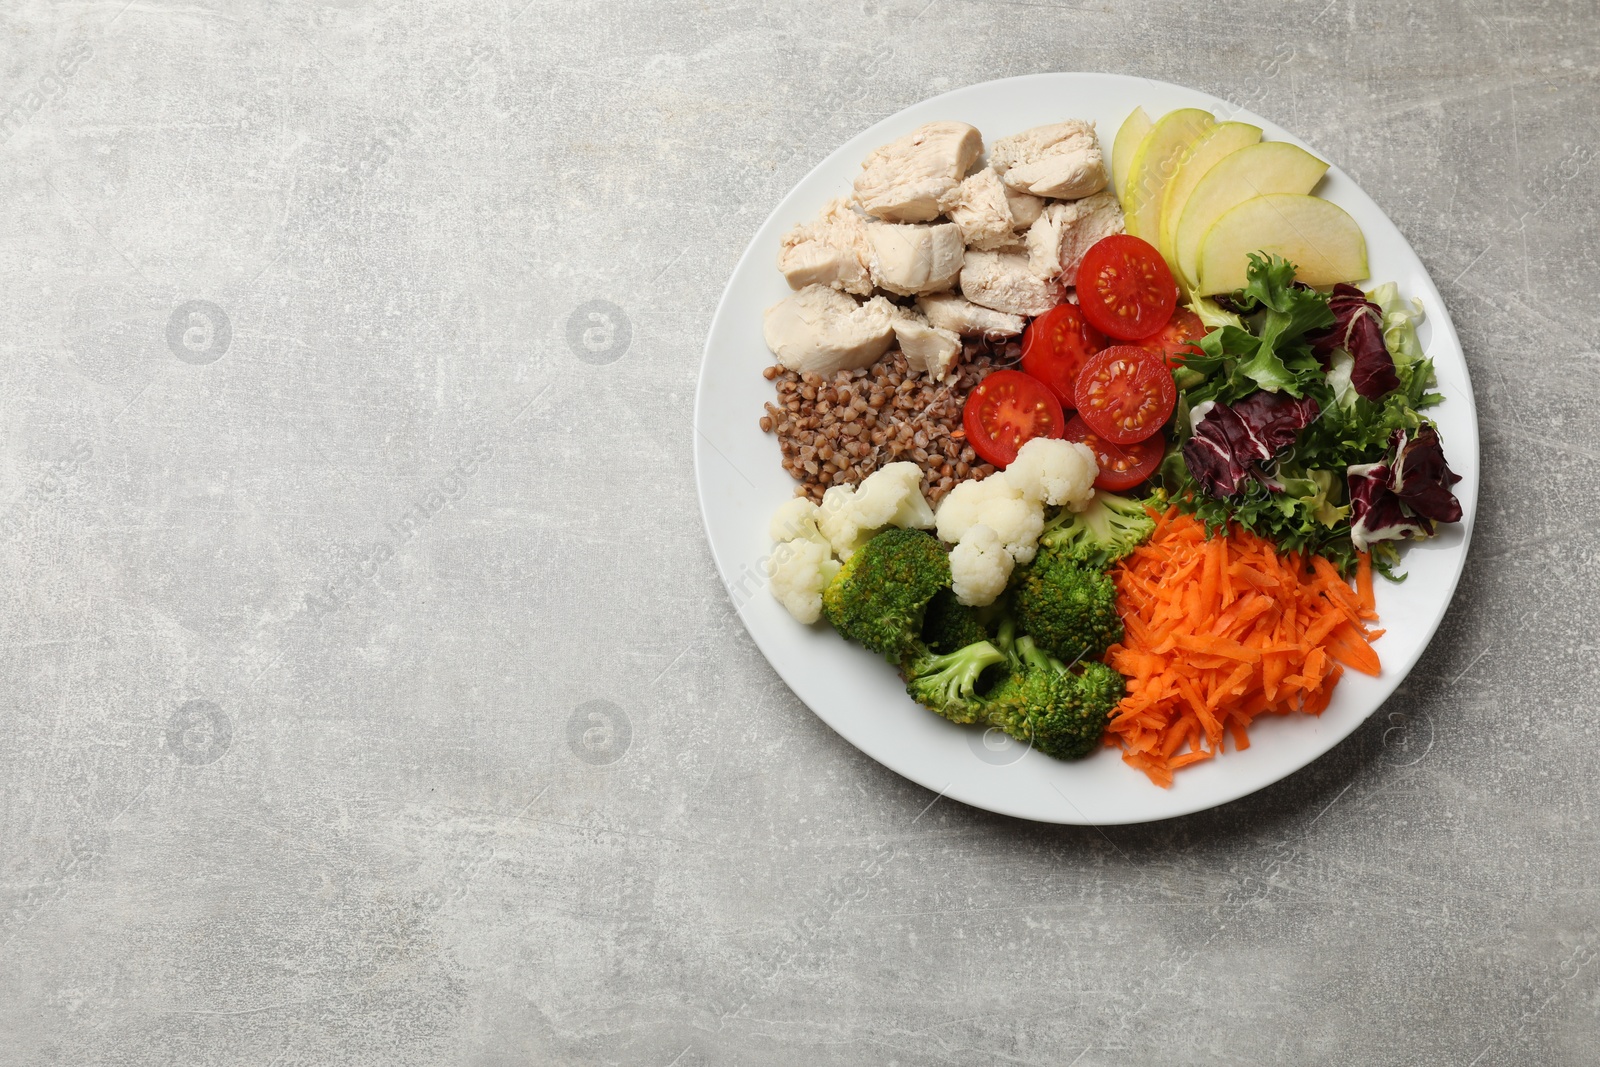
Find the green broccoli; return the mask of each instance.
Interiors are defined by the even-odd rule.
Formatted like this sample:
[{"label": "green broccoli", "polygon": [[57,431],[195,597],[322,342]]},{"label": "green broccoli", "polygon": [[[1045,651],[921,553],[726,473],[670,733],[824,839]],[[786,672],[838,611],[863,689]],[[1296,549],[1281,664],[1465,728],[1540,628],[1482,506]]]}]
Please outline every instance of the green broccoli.
[{"label": "green broccoli", "polygon": [[[998,728],[1055,759],[1076,759],[1090,754],[1100,739],[1113,708],[1123,697],[1126,683],[1118,673],[1100,662],[1089,663],[1076,673],[1042,650],[1031,637],[1017,637],[1014,620],[1004,619],[994,640],[977,642],[944,656],[923,649],[903,662],[908,694],[943,717],[962,724],[976,723]],[[997,681],[984,688],[983,677],[1002,665],[1006,668]]]},{"label": "green broccoli", "polygon": [[1015,656],[1015,649],[1017,637],[1017,626],[1015,618],[1009,614],[1003,614],[997,624],[993,640],[997,647],[1009,656]]},{"label": "green broccoli", "polygon": [[1030,637],[1015,640],[1011,674],[987,696],[987,722],[1054,759],[1079,759],[1091,753],[1100,740],[1112,711],[1126,691],[1123,677],[1104,663],[1091,662],[1076,674],[1038,647]]},{"label": "green broccoli", "polygon": [[1147,500],[1135,500],[1098,490],[1087,509],[1078,513],[1063,511],[1040,536],[1041,547],[1048,547],[1091,570],[1104,571],[1146,540],[1154,530],[1154,520],[1146,509],[1154,506],[1158,511],[1164,502],[1158,497]]},{"label": "green broccoli", "polygon": [[1123,636],[1123,625],[1116,606],[1116,587],[1110,578],[1099,570],[1080,565],[1061,548],[1041,547],[1035,559],[1012,577],[1011,609],[1018,627],[1048,653],[1068,663],[1099,657]]},{"label": "green broccoli", "polygon": [[951,584],[951,572],[947,554],[937,538],[920,530],[890,528],[873,537],[852,554],[822,593],[822,612],[841,635],[898,663],[918,649],[925,610],[931,598]]},{"label": "green broccoli", "polygon": [[927,607],[922,628],[922,641],[936,653],[950,653],[975,643],[989,640],[989,633],[975,610],[961,603],[951,589],[945,589],[936,594]]},{"label": "green broccoli", "polygon": [[980,640],[947,654],[937,654],[924,647],[903,662],[902,670],[907,680],[907,693],[920,703],[951,721],[968,724],[984,720],[988,712],[987,702],[978,692],[980,678],[988,668],[1008,662],[1008,656],[986,640]]}]

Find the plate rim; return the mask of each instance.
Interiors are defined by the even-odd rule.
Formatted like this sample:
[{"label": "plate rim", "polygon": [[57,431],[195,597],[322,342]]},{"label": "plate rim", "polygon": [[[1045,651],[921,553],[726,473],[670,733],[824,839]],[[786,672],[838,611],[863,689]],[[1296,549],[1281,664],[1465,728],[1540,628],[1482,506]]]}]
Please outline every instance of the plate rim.
[{"label": "plate rim", "polygon": [[[801,703],[841,738],[881,766],[937,794],[981,810],[1044,824],[1098,826],[1143,824],[1196,814],[1246,797],[1297,774],[1335,749],[1388,702],[1431,644],[1452,604],[1469,555],[1481,479],[1481,433],[1467,359],[1452,319],[1433,278],[1405,234],[1361,186],[1330,161],[1328,175],[1349,183],[1351,194],[1365,201],[1385,222],[1417,264],[1422,289],[1405,295],[1423,298],[1431,335],[1430,356],[1444,343],[1457,354],[1464,396],[1456,399],[1471,430],[1470,451],[1470,495],[1463,501],[1463,520],[1456,526],[1461,536],[1439,598],[1439,607],[1412,659],[1390,677],[1375,679],[1383,688],[1370,708],[1330,732],[1318,749],[1298,761],[1292,755],[1279,773],[1234,791],[1198,794],[1159,814],[1089,820],[1057,789],[1071,813],[1043,812],[975,794],[970,782],[939,784],[936,777],[890,760],[863,746],[812,703],[768,647],[773,638],[753,623],[733,593],[735,586],[718,545],[709,503],[710,451],[732,466],[703,430],[714,342],[737,312],[732,307],[735,288],[757,254],[761,239],[796,194],[832,167],[854,143],[871,135],[887,140],[899,135],[909,113],[951,98],[1027,83],[1120,82],[1188,96],[1206,106],[1227,111],[1229,119],[1258,123],[1274,137],[1316,152],[1312,146],[1271,120],[1207,92],[1163,80],[1112,72],[1038,72],[971,83],[910,103],[845,138],[780,195],[765,218],[758,224],[730,273],[707,330],[696,385],[693,419],[696,492],[707,541],[720,580],[746,630],[771,668]],[[1150,788],[1170,797],[1179,795],[1141,779]],[[1138,776],[1141,772],[1122,764],[1128,774]],[[1452,441],[1452,451],[1467,443]]]}]

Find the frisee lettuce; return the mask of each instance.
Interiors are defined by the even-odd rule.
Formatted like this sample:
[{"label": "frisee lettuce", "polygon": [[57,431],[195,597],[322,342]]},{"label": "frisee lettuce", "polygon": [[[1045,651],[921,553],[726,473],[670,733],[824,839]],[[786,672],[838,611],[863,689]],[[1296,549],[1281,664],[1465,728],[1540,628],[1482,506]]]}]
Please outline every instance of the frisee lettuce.
[{"label": "frisee lettuce", "polygon": [[1294,283],[1294,266],[1279,256],[1265,257],[1251,253],[1247,285],[1231,301],[1244,312],[1237,325],[1225,322],[1197,342],[1202,354],[1186,357],[1184,365],[1209,376],[1209,381],[1189,392],[1191,405],[1210,400],[1228,404],[1260,389],[1296,397],[1311,396],[1323,405],[1332,399],[1321,364],[1313,353],[1307,336],[1332,326],[1334,319],[1325,295]]}]

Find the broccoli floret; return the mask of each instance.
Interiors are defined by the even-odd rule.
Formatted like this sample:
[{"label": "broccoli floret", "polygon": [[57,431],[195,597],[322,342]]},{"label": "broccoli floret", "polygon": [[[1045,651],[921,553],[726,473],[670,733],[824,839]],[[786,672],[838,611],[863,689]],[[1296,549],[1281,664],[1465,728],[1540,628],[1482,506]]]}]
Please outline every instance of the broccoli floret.
[{"label": "broccoli floret", "polygon": [[1125,556],[1150,536],[1154,528],[1154,521],[1146,506],[1160,507],[1162,500],[1135,500],[1098,490],[1089,505],[1083,512],[1063,511],[1040,536],[1041,547],[1048,546],[1078,563],[1093,570],[1102,571]]},{"label": "broccoli floret", "polygon": [[951,584],[951,573],[947,554],[935,536],[919,530],[890,528],[873,537],[850,556],[822,593],[823,613],[840,634],[897,663],[919,647],[924,613],[931,598]]},{"label": "broccoli floret", "polygon": [[1116,607],[1116,586],[1106,574],[1079,564],[1057,547],[1042,548],[1033,562],[1019,570],[1012,590],[1012,608],[1018,628],[1049,654],[1069,663],[1099,657],[1123,636],[1123,624]]},{"label": "broccoli floret", "polygon": [[[1016,637],[1014,620],[1004,619],[994,640],[977,642],[942,656],[922,647],[902,663],[909,695],[945,718],[961,724],[979,723],[995,727],[1055,759],[1079,759],[1092,752],[1102,735],[1113,709],[1125,693],[1124,679],[1104,663],[1090,663],[1075,673],[1039,647],[1031,637]],[[1000,679],[984,688],[985,673],[1004,666]]]},{"label": "broccoli floret", "polygon": [[907,693],[920,703],[951,721],[968,724],[984,720],[988,711],[988,703],[978,692],[980,678],[988,668],[1008,662],[1008,657],[987,640],[980,640],[947,654],[937,654],[925,647],[901,665],[907,680]]},{"label": "broccoli floret", "polygon": [[974,609],[960,603],[951,589],[945,589],[936,594],[927,607],[922,628],[922,639],[935,653],[949,653],[975,643],[989,640],[989,633]]},{"label": "broccoli floret", "polygon": [[1079,759],[1091,753],[1102,736],[1113,709],[1126,692],[1123,676],[1104,664],[1092,661],[1076,674],[1038,647],[1030,637],[1017,638],[1011,658],[1012,673],[987,697],[988,722],[1054,759]]}]

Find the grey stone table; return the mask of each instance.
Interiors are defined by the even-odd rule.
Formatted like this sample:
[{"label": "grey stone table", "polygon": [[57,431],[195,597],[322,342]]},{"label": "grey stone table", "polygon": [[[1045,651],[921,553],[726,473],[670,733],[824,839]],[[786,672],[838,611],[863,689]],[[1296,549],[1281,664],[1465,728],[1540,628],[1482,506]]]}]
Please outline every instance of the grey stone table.
[{"label": "grey stone table", "polygon": [[[0,626],[0,1060],[8,1064],[1440,1064],[1594,1064],[1600,1056],[1600,873],[1595,625],[1600,366],[1595,339],[1600,21],[1592,4],[1351,0],[1203,5],[889,0],[841,5],[350,0],[16,0],[3,10],[0,246]],[[772,204],[817,160],[858,129],[926,95],[978,80],[1044,70],[1112,70],[1186,83],[1248,105],[1319,145],[1391,214],[1437,278],[1467,348],[1483,426],[1484,490],[1473,554],[1446,624],[1410,682],[1346,744],[1276,787],[1202,816],[1105,831],[1024,824],[938,799],[856,753],[797,702],[745,635],[705,547],[691,470],[693,385],[710,314],[737,257]]]}]

